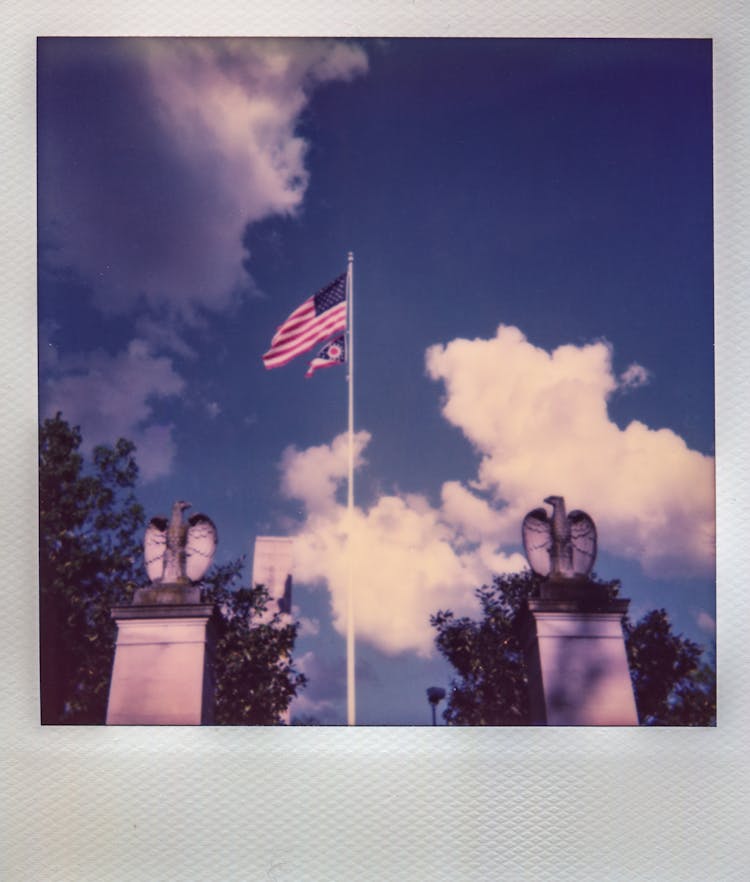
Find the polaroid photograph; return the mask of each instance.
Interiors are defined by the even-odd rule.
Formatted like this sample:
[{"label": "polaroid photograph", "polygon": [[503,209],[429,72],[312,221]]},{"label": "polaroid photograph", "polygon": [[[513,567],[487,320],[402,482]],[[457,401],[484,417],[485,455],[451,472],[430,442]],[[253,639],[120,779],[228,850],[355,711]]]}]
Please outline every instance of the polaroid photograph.
[{"label": "polaroid photograph", "polygon": [[737,265],[719,208],[735,191],[725,158],[740,127],[732,70],[707,18],[685,28],[538,29],[418,27],[405,18],[379,29],[259,24],[217,26],[185,14],[184,27],[94,22],[75,28],[31,16],[16,91],[24,100],[26,212],[18,228],[27,249],[18,287],[20,323],[5,345],[26,348],[20,476],[32,494],[20,516],[36,547],[19,562],[28,596],[14,620],[22,685],[12,699],[29,739],[10,792],[25,786],[46,814],[39,851],[28,836],[15,837],[9,878],[359,879],[640,878],[646,865],[660,879],[732,878],[740,855],[729,834],[700,855],[697,839],[660,851],[663,836],[679,838],[696,799],[687,770],[695,762],[733,793],[727,764],[737,696],[718,661],[733,644],[732,622],[720,618],[733,588],[721,577],[732,534],[716,532],[735,454],[725,445],[733,339],[743,320],[731,318]]},{"label": "polaroid photograph", "polygon": [[48,723],[392,725],[715,725],[715,538],[713,332],[712,47],[709,39],[376,39],[51,38],[38,40],[38,214],[41,452],[40,511],[41,717]]}]

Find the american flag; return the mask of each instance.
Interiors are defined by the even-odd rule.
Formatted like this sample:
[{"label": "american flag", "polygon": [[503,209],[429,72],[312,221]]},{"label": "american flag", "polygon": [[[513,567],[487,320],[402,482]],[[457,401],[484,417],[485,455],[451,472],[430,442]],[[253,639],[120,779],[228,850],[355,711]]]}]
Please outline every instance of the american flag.
[{"label": "american flag", "polygon": [[277,330],[272,340],[270,349],[262,356],[266,369],[283,366],[294,358],[310,349],[322,340],[346,328],[346,272],[299,306]]},{"label": "american flag", "polygon": [[343,334],[328,343],[323,347],[316,357],[312,359],[305,375],[308,378],[313,375],[315,371],[321,368],[341,364],[345,362],[345,342]]}]

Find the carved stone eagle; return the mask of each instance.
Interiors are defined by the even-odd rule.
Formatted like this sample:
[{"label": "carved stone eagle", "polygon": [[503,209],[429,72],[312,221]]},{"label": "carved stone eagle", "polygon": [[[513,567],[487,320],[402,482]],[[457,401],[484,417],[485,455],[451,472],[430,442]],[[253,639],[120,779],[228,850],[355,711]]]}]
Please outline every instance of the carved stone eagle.
[{"label": "carved stone eagle", "polygon": [[548,517],[545,508],[534,509],[525,516],[522,526],[522,535],[525,552],[531,568],[535,573],[553,580],[584,578],[591,572],[596,557],[597,545],[596,527],[590,516],[583,511],[575,510],[566,516],[564,498],[559,496],[549,496],[543,501],[552,506],[552,518]]},{"label": "carved stone eagle", "polygon": [[217,530],[210,518],[203,514],[194,514],[183,524],[182,512],[192,506],[189,502],[178,501],[173,504],[171,518],[153,517],[147,527],[144,539],[144,552],[146,569],[150,581],[159,584],[185,584],[200,580],[212,562],[218,540]]}]

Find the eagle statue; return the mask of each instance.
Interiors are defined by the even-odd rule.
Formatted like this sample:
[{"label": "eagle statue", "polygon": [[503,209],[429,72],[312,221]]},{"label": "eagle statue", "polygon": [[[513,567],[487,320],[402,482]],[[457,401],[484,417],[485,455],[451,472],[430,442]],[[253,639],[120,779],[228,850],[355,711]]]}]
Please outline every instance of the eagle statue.
[{"label": "eagle statue", "polygon": [[144,554],[147,573],[150,580],[157,584],[184,584],[199,581],[212,563],[218,539],[217,529],[209,517],[203,514],[194,514],[183,524],[182,513],[192,505],[184,501],[178,501],[173,504],[171,518],[153,517],[147,527],[144,539]]},{"label": "eagle statue", "polygon": [[551,519],[544,508],[534,509],[525,516],[522,526],[522,536],[525,553],[533,572],[556,581],[567,579],[582,579],[589,575],[593,567],[597,549],[596,527],[591,517],[583,511],[575,510],[566,515],[564,498],[559,496],[549,496],[543,501],[553,507]]}]

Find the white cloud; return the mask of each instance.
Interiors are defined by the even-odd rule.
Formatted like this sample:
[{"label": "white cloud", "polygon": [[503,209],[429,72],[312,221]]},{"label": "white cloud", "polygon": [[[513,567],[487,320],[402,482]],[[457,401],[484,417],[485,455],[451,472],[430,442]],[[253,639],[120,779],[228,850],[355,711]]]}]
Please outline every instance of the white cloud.
[{"label": "white cloud", "polygon": [[703,631],[714,636],[716,632],[716,621],[709,613],[704,610],[700,610],[695,617],[698,627]]},{"label": "white cloud", "polygon": [[134,441],[138,449],[137,456],[141,476],[145,482],[170,472],[175,450],[171,425],[153,422],[153,405],[155,401],[180,395],[184,389],[184,380],[176,372],[169,357],[154,357],[144,340],[135,339],[119,355],[111,356],[100,351],[84,357],[69,358],[59,365],[62,373],[47,380],[41,390],[43,415],[52,417],[58,410],[70,424],[81,426],[85,450],[89,450],[99,443],[111,444],[121,436]]},{"label": "white cloud", "polygon": [[443,484],[442,491],[442,507],[446,517],[467,540],[473,542],[494,541],[501,532],[503,527],[503,516],[486,500],[473,493],[458,481],[451,481]]},{"label": "white cloud", "polygon": [[[422,496],[382,495],[369,510],[355,509],[352,533],[352,568],[356,592],[355,611],[357,634],[387,652],[414,651],[428,657],[433,649],[434,634],[428,618],[440,608],[451,608],[460,613],[475,611],[474,589],[490,579],[493,572],[522,569],[524,561],[520,554],[506,556],[488,536],[481,545],[469,544],[445,511],[433,508]],[[348,560],[346,542],[348,524],[346,506],[335,501],[336,488],[344,482],[347,458],[346,434],[340,436],[331,443],[304,451],[288,450],[284,453],[282,485],[287,495],[303,500],[308,516],[295,542],[295,577],[305,584],[326,584],[331,594],[335,628],[344,634],[346,626]],[[358,462],[370,435],[358,432]]]},{"label": "white cloud", "polygon": [[178,331],[179,321],[176,316],[163,315],[157,318],[153,313],[137,316],[135,323],[135,330],[138,337],[146,341],[153,349],[163,352],[168,352],[189,360],[194,360],[197,356],[195,349],[188,344]]},{"label": "white cloud", "polygon": [[295,604],[292,607],[292,615],[299,625],[298,636],[305,637],[318,636],[320,629],[320,623],[319,619],[302,616],[300,607]]},{"label": "white cloud", "polygon": [[341,713],[341,696],[345,689],[345,683],[343,673],[345,666],[343,660],[338,664],[327,663],[319,659],[311,650],[295,659],[295,667],[308,678],[308,684],[290,703],[290,716],[292,720],[296,717],[312,716],[321,722],[339,722]]},{"label": "white cloud", "polygon": [[331,699],[323,699],[317,700],[310,697],[306,691],[301,691],[291,702],[289,708],[291,722],[298,718],[312,717],[316,720],[316,724],[336,723],[340,722],[337,704]]},{"label": "white cloud", "polygon": [[636,363],[632,363],[620,376],[619,383],[620,388],[624,390],[632,390],[646,385],[650,380],[650,372],[644,367]]},{"label": "white cloud", "polygon": [[669,429],[653,430],[634,420],[622,431],[607,415],[607,400],[618,385],[611,368],[611,349],[604,341],[582,346],[565,345],[549,352],[530,344],[518,328],[500,326],[493,339],[459,340],[429,348],[426,355],[428,376],[445,384],[444,417],[463,432],[481,456],[477,485],[504,508],[493,514],[493,527],[504,542],[515,542],[523,515],[552,493],[565,496],[569,506],[587,509],[598,525],[601,546],[611,553],[639,560],[648,574],[663,576],[682,574],[705,575],[712,571],[714,559],[714,459],[688,448],[683,440]]},{"label": "white cloud", "polygon": [[[308,509],[312,513],[329,511],[335,507],[335,498],[337,489],[348,473],[348,437],[344,433],[334,440],[332,445],[321,445],[301,451],[292,445],[283,452],[281,461],[282,479],[281,488],[285,496],[304,500]],[[371,436],[366,432],[356,432],[354,438],[354,460],[355,468],[363,464],[362,453]]]},{"label": "white cloud", "polygon": [[[307,143],[296,129],[313,89],[332,80],[349,80],[368,69],[365,52],[355,44],[326,40],[126,39],[115,41],[48,41],[41,46],[40,88],[45,111],[40,117],[40,216],[45,264],[72,267],[91,285],[102,308],[121,312],[143,304],[194,321],[197,308],[224,310],[249,283],[243,265],[242,235],[247,224],[276,215],[291,216],[300,208],[309,178],[305,163]],[[64,102],[84,102],[91,125],[81,126],[76,115],[65,112]],[[100,88],[80,93],[80,76],[98,80]]]},{"label": "white cloud", "polygon": [[181,41],[147,41],[145,59],[164,124],[181,152],[198,169],[209,170],[223,200],[232,200],[226,215],[230,224],[237,212],[247,221],[255,221],[273,214],[294,212],[300,205],[308,179],[304,161],[307,145],[294,128],[314,86],[332,80],[349,80],[367,69],[366,57],[361,47],[325,40],[257,40]]},{"label": "white cloud", "polygon": [[[457,340],[427,350],[427,374],[445,384],[443,415],[462,430],[480,456],[476,480],[443,483],[439,509],[419,495],[381,495],[369,509],[356,508],[352,525],[352,560],[357,634],[386,652],[414,651],[427,657],[435,640],[428,617],[440,608],[452,608],[458,615],[476,612],[474,589],[490,581],[493,574],[522,570],[526,560],[517,552],[522,517],[551,493],[564,495],[570,507],[585,508],[597,522],[601,547],[610,553],[638,560],[650,575],[703,575],[712,572],[714,524],[713,459],[690,449],[670,430],[655,431],[636,421],[621,430],[607,415],[607,400],[619,386],[611,368],[611,349],[604,341],[582,346],[567,345],[548,352],[530,344],[518,329],[501,326],[490,340]],[[285,495],[302,500],[306,517],[295,542],[295,577],[305,583],[326,585],[331,595],[335,627],[343,634],[346,628],[347,513],[340,494],[346,475],[346,435],[340,435],[332,443],[303,450],[288,448],[282,458],[282,488]],[[357,461],[361,464],[369,433],[357,434]]]}]

